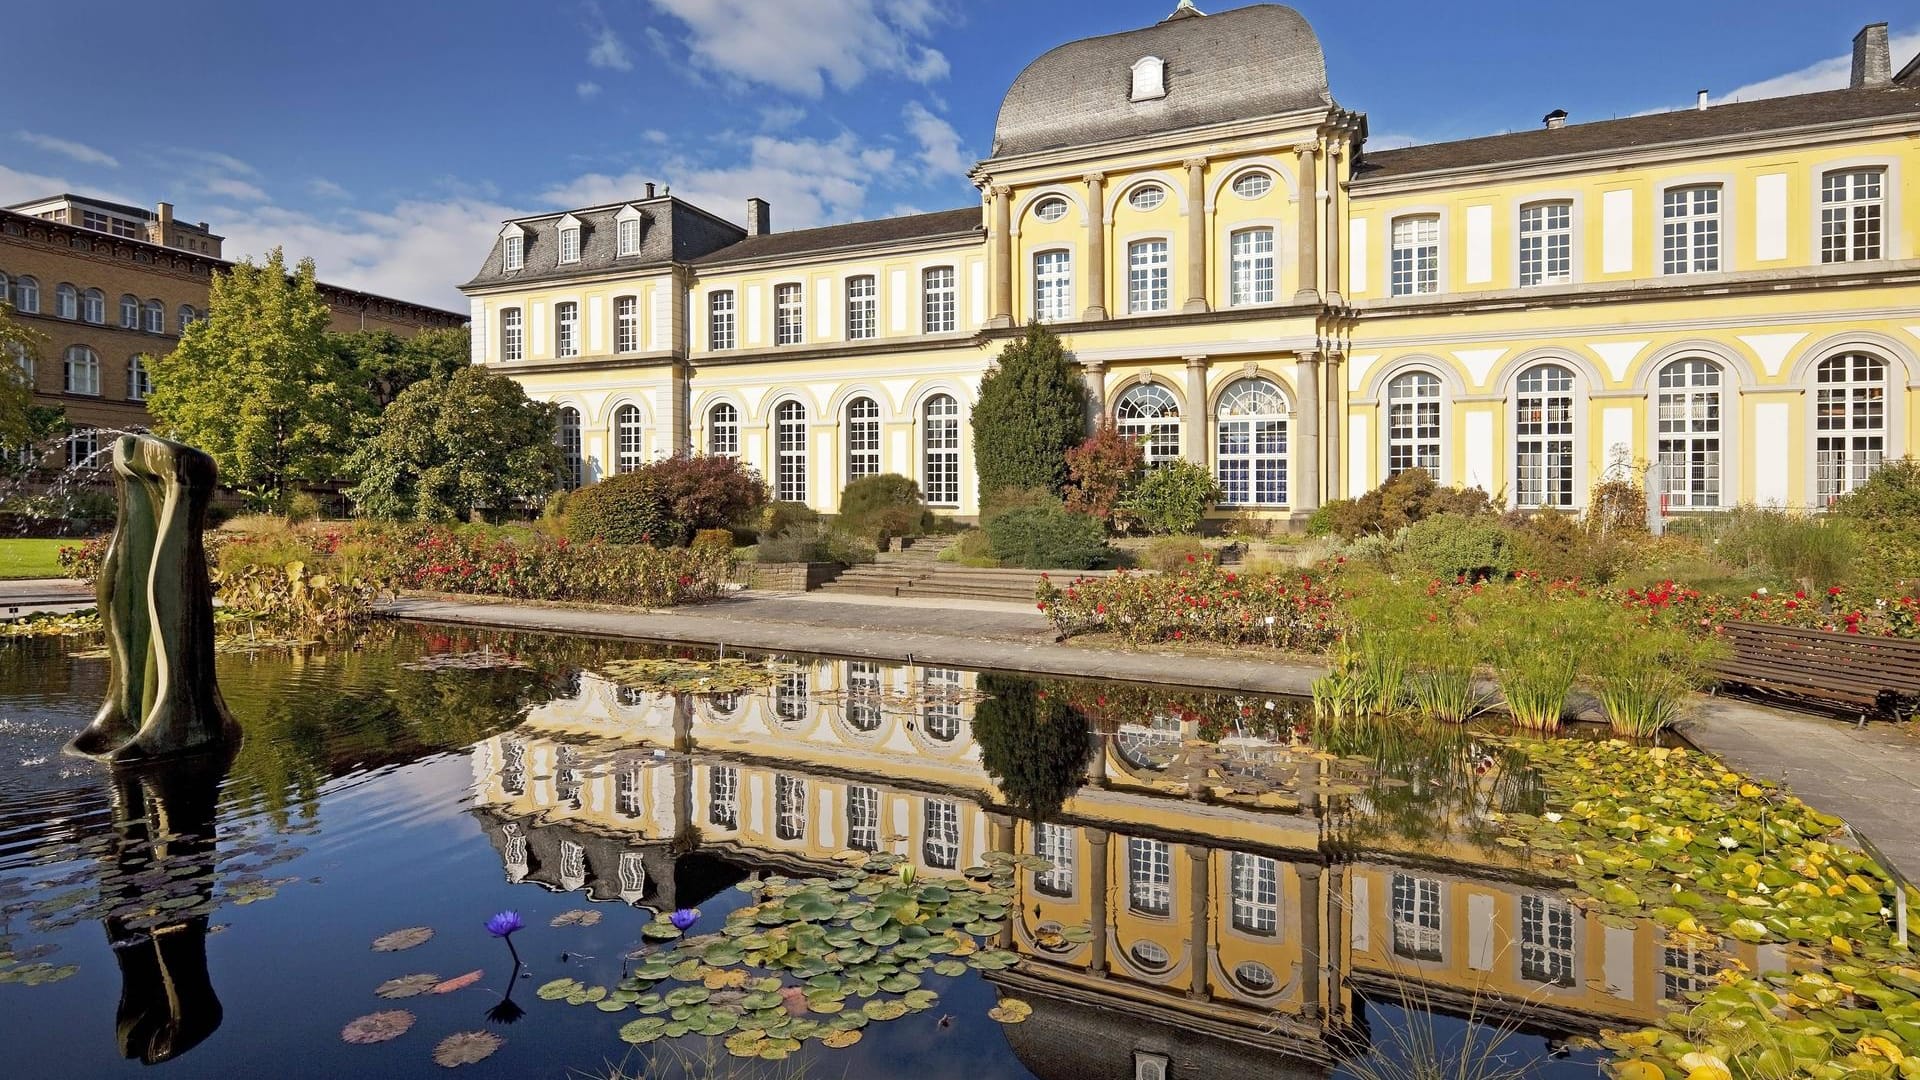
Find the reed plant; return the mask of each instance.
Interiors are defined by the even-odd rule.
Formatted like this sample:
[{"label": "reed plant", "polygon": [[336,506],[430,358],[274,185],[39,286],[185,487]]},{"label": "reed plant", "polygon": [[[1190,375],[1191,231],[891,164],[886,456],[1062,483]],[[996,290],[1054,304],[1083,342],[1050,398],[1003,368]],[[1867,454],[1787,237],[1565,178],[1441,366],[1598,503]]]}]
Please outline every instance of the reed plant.
[{"label": "reed plant", "polygon": [[1723,647],[1716,639],[1695,637],[1678,628],[1656,625],[1636,611],[1615,611],[1604,628],[1606,645],[1591,652],[1592,684],[1615,735],[1648,739],[1676,723],[1693,693],[1711,682],[1711,666]]},{"label": "reed plant", "polygon": [[1595,652],[1598,601],[1572,597],[1549,598],[1533,589],[1515,587],[1484,590],[1466,601],[1474,636],[1488,660],[1513,722],[1523,728],[1546,732],[1557,732],[1585,656]]}]

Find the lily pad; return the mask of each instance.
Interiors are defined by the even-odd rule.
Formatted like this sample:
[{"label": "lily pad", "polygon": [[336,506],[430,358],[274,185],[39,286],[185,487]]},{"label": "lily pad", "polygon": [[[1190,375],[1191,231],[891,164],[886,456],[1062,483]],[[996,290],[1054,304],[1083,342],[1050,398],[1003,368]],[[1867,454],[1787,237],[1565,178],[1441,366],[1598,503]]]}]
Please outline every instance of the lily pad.
[{"label": "lily pad", "polygon": [[1032,1007],[1023,1000],[1015,998],[1002,998],[997,1006],[988,1011],[988,1017],[1002,1024],[1015,1024],[1023,1022],[1032,1015]]},{"label": "lily pad", "polygon": [[377,996],[387,999],[401,999],[420,995],[433,991],[442,981],[438,974],[422,973],[390,979],[380,984],[375,990]]},{"label": "lily pad", "polygon": [[571,926],[589,927],[597,924],[602,918],[600,911],[590,909],[573,909],[557,915],[550,920],[550,926],[557,928]]},{"label": "lily pad", "polygon": [[489,1057],[499,1049],[503,1042],[500,1036],[484,1031],[470,1031],[449,1035],[437,1045],[433,1056],[435,1063],[443,1067],[452,1068],[476,1063]]},{"label": "lily pad", "polygon": [[432,938],[435,932],[429,927],[410,927],[384,934],[374,939],[371,946],[374,951],[387,952],[401,951],[419,946]]},{"label": "lily pad", "polygon": [[414,1014],[404,1010],[390,1010],[365,1015],[350,1021],[341,1031],[340,1038],[346,1043],[360,1045],[379,1043],[392,1040],[407,1032],[415,1022]]}]

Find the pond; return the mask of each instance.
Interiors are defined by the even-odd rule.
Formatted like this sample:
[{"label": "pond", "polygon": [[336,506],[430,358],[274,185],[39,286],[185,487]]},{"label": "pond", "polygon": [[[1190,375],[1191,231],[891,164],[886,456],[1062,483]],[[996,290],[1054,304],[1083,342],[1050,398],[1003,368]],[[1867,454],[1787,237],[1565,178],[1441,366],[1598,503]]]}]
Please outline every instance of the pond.
[{"label": "pond", "polygon": [[[123,777],[59,751],[101,700],[107,665],[71,644],[49,639],[0,646],[0,1031],[14,1076],[110,1076],[166,1061],[169,1076],[437,1075],[436,1053],[474,1075],[526,1077],[783,1076],[1058,1077],[1401,1076],[1436,1046],[1485,1056],[1477,1075],[1594,1076],[1599,1055],[1568,1041],[1653,1020],[1717,969],[1717,958],[1670,949],[1659,928],[1582,912],[1499,836],[1498,815],[1537,812],[1544,794],[1522,741],[1479,730],[1355,724],[1316,729],[1300,701],[793,656],[707,666],[696,651],[552,637],[388,625],[353,648],[222,654],[222,689],[247,738],[234,760]],[[510,909],[525,923],[507,945],[485,923]]]}]

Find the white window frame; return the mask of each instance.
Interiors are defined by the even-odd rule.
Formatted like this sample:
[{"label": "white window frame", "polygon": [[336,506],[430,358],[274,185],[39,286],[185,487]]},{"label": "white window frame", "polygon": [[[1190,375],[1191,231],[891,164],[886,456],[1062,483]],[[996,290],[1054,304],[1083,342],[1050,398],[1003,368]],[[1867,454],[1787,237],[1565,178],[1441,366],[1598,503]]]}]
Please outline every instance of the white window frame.
[{"label": "white window frame", "polygon": [[617,239],[617,257],[630,257],[640,254],[642,227],[642,221],[636,216],[623,216],[616,223]]},{"label": "white window frame", "polygon": [[1152,917],[1168,917],[1172,912],[1171,845],[1164,841],[1129,836],[1127,843],[1127,899],[1129,911]]},{"label": "white window frame", "polygon": [[144,355],[136,354],[129,359],[128,370],[128,401],[145,401],[152,393],[151,372],[147,370]]},{"label": "white window frame", "polygon": [[1815,366],[1814,481],[1817,503],[1821,506],[1863,484],[1883,463],[1889,442],[1892,387],[1889,362],[1871,353],[1857,350],[1826,357]]},{"label": "white window frame", "polygon": [[138,330],[141,324],[142,304],[140,300],[132,294],[123,294],[120,300],[120,327],[124,329]]},{"label": "white window frame", "polygon": [[1390,224],[1389,292],[1394,297],[1437,294],[1439,290],[1440,256],[1440,220],[1438,214],[1410,214],[1395,217]]},{"label": "white window frame", "polygon": [[636,472],[645,462],[645,416],[639,406],[630,402],[621,405],[614,411],[613,432],[614,461],[616,474]]},{"label": "white window frame", "polygon": [[1168,196],[1167,188],[1162,184],[1155,182],[1146,182],[1133,187],[1126,195],[1127,205],[1133,210],[1144,213],[1153,212],[1165,204]]},{"label": "white window frame", "polygon": [[1277,935],[1279,916],[1279,870],[1277,861],[1269,857],[1258,856],[1236,851],[1229,854],[1229,878],[1231,891],[1230,922],[1234,929],[1244,934],[1268,937]]},{"label": "white window frame", "polygon": [[[1065,197],[1057,195],[1044,196],[1035,204],[1032,212],[1037,220],[1049,224],[1064,219],[1070,211],[1071,207],[1069,202]],[[1051,211],[1054,206],[1058,207],[1058,213]]]},{"label": "white window frame", "polygon": [[1519,284],[1522,288],[1568,284],[1575,280],[1576,256],[1574,239],[1575,204],[1569,199],[1550,199],[1526,203],[1519,208],[1517,230],[1518,257],[1516,263]]},{"label": "white window frame", "polygon": [[183,335],[198,317],[198,313],[192,306],[187,304],[182,304],[177,309],[176,315],[178,322],[178,333]]},{"label": "white window frame", "polygon": [[878,334],[878,279],[876,275],[862,274],[849,277],[846,283],[846,337],[849,341],[874,339]]},{"label": "white window frame", "polygon": [[875,853],[879,849],[880,795],[878,788],[866,785],[849,785],[846,791],[846,809],[847,848]]},{"label": "white window frame", "polygon": [[100,397],[100,363],[98,355],[93,349],[85,345],[76,344],[68,347],[63,354],[63,385],[65,394]]},{"label": "white window frame", "polygon": [[1221,492],[1219,507],[1283,507],[1290,504],[1290,403],[1279,383],[1258,375],[1237,378],[1222,391],[1216,410],[1216,479]]},{"label": "white window frame", "polygon": [[579,303],[574,301],[554,303],[554,354],[556,358],[578,357],[581,353],[581,343],[579,329]]},{"label": "white window frame", "polygon": [[779,346],[798,345],[805,343],[805,290],[803,282],[787,282],[774,285],[774,345]]},{"label": "white window frame", "polygon": [[1436,879],[1395,873],[1392,877],[1389,909],[1392,952],[1409,959],[1438,962],[1445,958],[1444,896],[1442,883]]},{"label": "white window frame", "polygon": [[1073,294],[1072,251],[1066,248],[1053,248],[1034,252],[1033,257],[1034,317],[1041,322],[1069,321],[1072,317]]},{"label": "white window frame", "polygon": [[811,690],[809,674],[804,670],[782,672],[773,683],[771,699],[774,717],[784,727],[797,725],[806,721],[810,714]]},{"label": "white window frame", "polygon": [[1699,355],[1668,360],[1656,374],[1655,422],[1655,458],[1660,468],[1661,510],[1715,509],[1721,506],[1726,464],[1725,399],[1725,373],[1718,362]]},{"label": "white window frame", "polygon": [[1444,439],[1444,385],[1439,376],[1425,369],[1413,368],[1396,374],[1386,385],[1386,419],[1387,441],[1386,476],[1390,478],[1411,468],[1421,468],[1437,481],[1441,480]]},{"label": "white window frame", "polygon": [[1717,182],[1669,186],[1661,191],[1660,275],[1665,276],[1717,272],[1723,269],[1722,248],[1725,188]]},{"label": "white window frame", "polygon": [[581,227],[577,226],[559,228],[559,246],[558,263],[563,265],[580,262],[581,256]]},{"label": "white window frame", "polygon": [[923,799],[923,832],[922,855],[927,868],[951,870],[958,868],[960,849],[960,827],[958,806],[953,800]]},{"label": "white window frame", "polygon": [[740,431],[739,410],[732,402],[721,401],[710,406],[707,412],[707,451],[709,455],[738,458],[740,453]]},{"label": "white window frame", "polygon": [[951,333],[958,329],[957,272],[953,266],[936,266],[923,269],[921,275],[923,306],[922,332],[926,334]]},{"label": "white window frame", "polygon": [[1276,229],[1265,225],[1233,230],[1229,235],[1229,306],[1240,307],[1273,303],[1276,290]]},{"label": "white window frame", "polygon": [[1824,264],[1876,260],[1886,257],[1888,208],[1886,199],[1890,172],[1885,166],[1832,168],[1822,173],[1819,195],[1820,262]]},{"label": "white window frame", "polygon": [[524,360],[524,311],[518,307],[507,307],[500,311],[500,335],[501,359],[504,363]]},{"label": "white window frame", "polygon": [[502,266],[504,272],[516,272],[524,269],[524,236],[519,234],[510,234],[503,237]]},{"label": "white window frame", "polygon": [[36,314],[40,313],[39,296],[39,287],[37,279],[31,275],[24,275],[15,279],[14,286],[13,300],[16,310],[23,314]]},{"label": "white window frame", "polygon": [[614,339],[615,353],[630,353],[640,351],[641,332],[639,299],[638,295],[628,294],[614,298],[615,327]]},{"label": "white window frame", "polygon": [[739,784],[738,771],[734,766],[710,766],[708,790],[708,824],[730,830],[738,828],[738,800]]},{"label": "white window frame", "polygon": [[80,300],[82,321],[95,325],[105,325],[105,295],[99,288],[88,288],[81,293]]},{"label": "white window frame", "polygon": [[1170,238],[1160,236],[1136,239],[1127,244],[1127,310],[1130,315],[1163,313],[1171,310],[1170,267]]},{"label": "white window frame", "polygon": [[1140,444],[1145,466],[1151,470],[1182,457],[1183,424],[1178,400],[1168,388],[1157,383],[1149,382],[1134,385],[1122,392],[1114,406],[1115,425],[1119,434]]},{"label": "white window frame", "polygon": [[964,717],[962,693],[964,676],[958,669],[934,667],[923,668],[921,690],[922,705],[921,714],[922,727],[928,738],[940,743],[951,743],[959,737]]},{"label": "white window frame", "polygon": [[68,468],[78,468],[94,462],[100,452],[99,430],[91,427],[76,427],[69,432],[66,440],[67,464]]},{"label": "white window frame", "polygon": [[150,299],[143,305],[144,319],[143,329],[148,333],[157,334],[162,334],[166,333],[165,322],[165,308],[161,301],[154,299]]},{"label": "white window frame", "polygon": [[[1245,170],[1235,175],[1229,183],[1229,190],[1237,197],[1244,200],[1255,201],[1264,197],[1272,191],[1276,184],[1275,176],[1266,169],[1255,168]],[[1259,190],[1250,193],[1241,189],[1243,185],[1258,186]]]},{"label": "white window frame", "polygon": [[1536,983],[1567,988],[1575,985],[1575,915],[1566,900],[1526,894],[1520,898],[1520,970],[1522,978]]},{"label": "white window frame", "polygon": [[1545,359],[1529,365],[1515,380],[1513,417],[1514,429],[1514,479],[1515,505],[1525,509],[1574,509],[1580,489],[1578,442],[1582,435],[1579,378],[1570,364]]},{"label": "white window frame", "polygon": [[775,799],[776,819],[775,834],[778,839],[791,841],[804,839],[807,834],[807,785],[804,779],[778,773],[775,778]]},{"label": "white window frame", "polygon": [[583,485],[585,477],[584,448],[584,422],[580,410],[572,406],[563,406],[559,411],[556,421],[556,441],[560,448],[564,459],[562,485],[565,490],[575,490]]},{"label": "white window frame", "polygon": [[774,411],[774,430],[772,434],[774,466],[774,498],[779,501],[806,503],[808,490],[807,478],[810,434],[806,406],[798,400],[790,398],[779,402]]},{"label": "white window frame", "polygon": [[869,395],[861,394],[851,399],[845,408],[847,461],[846,480],[850,482],[880,473],[882,432],[881,410],[876,400]]},{"label": "white window frame", "polygon": [[709,351],[727,351],[737,347],[736,292],[730,288],[712,291],[708,297],[709,341]]},{"label": "white window frame", "polygon": [[960,404],[954,396],[944,392],[930,395],[922,405],[921,445],[922,455],[922,494],[929,506],[952,508],[959,506],[961,481],[960,454]]},{"label": "white window frame", "polygon": [[1034,872],[1034,887],[1040,894],[1056,898],[1070,898],[1074,895],[1077,878],[1077,857],[1076,830],[1063,824],[1042,822],[1035,826],[1034,837],[1035,854],[1049,862],[1048,869]]}]

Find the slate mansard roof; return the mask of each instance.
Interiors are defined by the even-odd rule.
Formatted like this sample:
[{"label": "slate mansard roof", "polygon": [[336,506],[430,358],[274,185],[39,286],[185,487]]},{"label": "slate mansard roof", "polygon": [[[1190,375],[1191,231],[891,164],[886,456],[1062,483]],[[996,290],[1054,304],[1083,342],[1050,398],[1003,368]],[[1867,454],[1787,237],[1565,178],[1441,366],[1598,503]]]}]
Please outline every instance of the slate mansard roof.
[{"label": "slate mansard roof", "polygon": [[[1280,4],[1261,4],[1203,16],[1184,8],[1167,20],[1144,29],[1075,41],[1055,48],[1025,67],[1002,100],[991,154],[996,157],[1103,143],[1115,140],[1331,105],[1323,52],[1315,33],[1298,11]],[[1133,64],[1145,57],[1157,57],[1165,63],[1165,97],[1131,101]]]},{"label": "slate mansard roof", "polygon": [[975,206],[956,209],[767,234],[747,239],[692,260],[699,266],[713,266],[772,258],[805,256],[873,246],[954,237],[984,237],[981,208]]},{"label": "slate mansard roof", "polygon": [[[523,237],[523,269],[509,273],[503,269],[503,242],[499,235],[480,270],[463,288],[565,279],[616,270],[659,267],[692,260],[745,238],[742,228],[671,196],[658,197],[513,220],[506,225],[520,227]],[[637,255],[617,256],[617,218],[631,205],[642,217],[641,246]],[[559,263],[559,237],[561,220],[570,214],[581,223],[580,259],[563,265]]]}]

